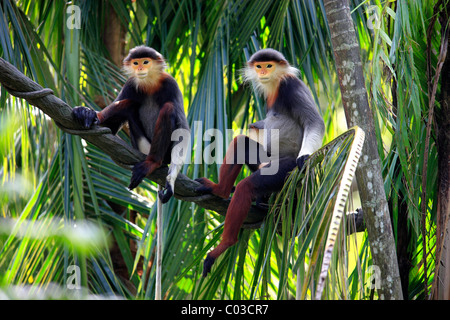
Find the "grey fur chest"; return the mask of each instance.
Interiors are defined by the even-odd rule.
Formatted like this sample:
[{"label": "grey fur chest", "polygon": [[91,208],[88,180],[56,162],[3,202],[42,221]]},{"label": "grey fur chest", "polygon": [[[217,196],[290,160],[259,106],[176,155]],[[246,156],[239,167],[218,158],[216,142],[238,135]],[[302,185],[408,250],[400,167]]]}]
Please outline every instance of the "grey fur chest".
[{"label": "grey fur chest", "polygon": [[289,156],[296,157],[300,151],[303,137],[303,130],[299,123],[290,116],[275,112],[269,111],[264,121],[264,141],[268,150],[270,150],[273,156],[276,154],[276,147],[278,143],[278,149],[279,157]]},{"label": "grey fur chest", "polygon": [[143,133],[150,141],[154,133],[155,127],[147,125],[151,123],[156,123],[157,119],[159,115],[160,108],[154,100],[153,98],[149,97],[141,106],[138,113],[139,115],[139,119],[142,125]]}]

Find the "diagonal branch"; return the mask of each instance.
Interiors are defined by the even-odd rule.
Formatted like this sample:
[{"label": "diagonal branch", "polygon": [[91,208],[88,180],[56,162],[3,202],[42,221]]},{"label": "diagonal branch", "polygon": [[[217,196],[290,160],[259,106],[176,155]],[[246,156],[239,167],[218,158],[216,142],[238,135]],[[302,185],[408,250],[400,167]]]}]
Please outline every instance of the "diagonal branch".
[{"label": "diagonal branch", "polygon": [[[140,152],[129,145],[117,136],[111,134],[109,128],[98,127],[88,130],[83,130],[72,118],[72,107],[54,95],[50,89],[45,89],[41,86],[27,77],[16,68],[0,57],[0,84],[12,95],[17,97],[26,99],[30,104],[38,108],[51,118],[52,118],[59,128],[68,133],[78,135],[90,143],[96,146],[106,154],[116,163],[124,168],[131,169],[133,165],[145,159],[145,155]],[[174,193],[176,198],[186,201],[194,202],[199,206],[216,212],[225,216],[230,201],[211,195],[198,195],[194,190],[201,184],[180,173],[176,181]],[[258,228],[261,224],[268,211],[253,205],[249,212],[243,228]],[[168,168],[163,167],[158,169],[147,178],[163,186],[164,186]]]}]

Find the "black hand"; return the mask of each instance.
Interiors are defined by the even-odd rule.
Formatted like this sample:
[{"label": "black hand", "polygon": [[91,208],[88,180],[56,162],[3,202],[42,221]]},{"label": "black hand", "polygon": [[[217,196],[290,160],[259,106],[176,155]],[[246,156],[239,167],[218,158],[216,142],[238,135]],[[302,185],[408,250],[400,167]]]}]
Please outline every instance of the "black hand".
[{"label": "black hand", "polygon": [[304,164],[304,162],[308,159],[309,155],[303,155],[299,157],[298,157],[296,161],[297,165],[300,171],[303,168]]},{"label": "black hand", "polygon": [[93,110],[89,108],[85,107],[76,107],[72,110],[72,114],[75,121],[84,128],[87,129],[91,128],[93,124],[97,124],[98,120],[97,113]]}]

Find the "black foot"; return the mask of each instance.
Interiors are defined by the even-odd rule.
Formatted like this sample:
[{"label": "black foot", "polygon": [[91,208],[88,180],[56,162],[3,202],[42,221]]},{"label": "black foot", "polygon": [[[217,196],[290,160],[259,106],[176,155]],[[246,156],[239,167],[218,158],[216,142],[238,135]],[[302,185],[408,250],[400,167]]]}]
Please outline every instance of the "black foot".
[{"label": "black foot", "polygon": [[211,187],[207,185],[207,180],[208,182],[210,181],[204,178],[198,178],[194,180],[198,182],[203,185],[195,189],[196,193],[201,194],[209,194],[213,191]]},{"label": "black foot", "polygon": [[208,255],[204,261],[203,272],[203,277],[206,277],[207,275],[211,270],[211,268],[215,261],[215,258],[213,258]]},{"label": "black foot", "polygon": [[296,162],[299,169],[300,171],[303,168],[304,164],[304,162],[308,159],[309,155],[304,155],[302,156],[298,158],[297,158]]},{"label": "black foot", "polygon": [[162,203],[165,203],[169,201],[173,194],[173,192],[172,188],[168,182],[166,182],[165,188],[158,192],[159,198]]},{"label": "black foot", "polygon": [[98,120],[97,113],[93,110],[89,108],[85,107],[75,107],[72,111],[72,115],[75,121],[84,128],[87,129],[91,128],[92,126],[93,125],[98,123]]},{"label": "black foot", "polygon": [[144,161],[135,165],[132,170],[132,175],[129,187],[127,187],[131,190],[137,187],[143,180],[147,175],[149,171],[148,164]]}]

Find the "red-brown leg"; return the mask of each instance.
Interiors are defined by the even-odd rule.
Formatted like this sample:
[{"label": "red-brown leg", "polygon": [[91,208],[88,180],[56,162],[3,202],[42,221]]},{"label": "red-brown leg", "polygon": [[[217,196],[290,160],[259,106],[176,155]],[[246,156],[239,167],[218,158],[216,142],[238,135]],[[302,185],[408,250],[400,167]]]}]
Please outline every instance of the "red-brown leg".
[{"label": "red-brown leg", "polygon": [[228,148],[222,165],[219,172],[219,181],[217,184],[205,178],[195,179],[203,185],[195,190],[198,192],[203,193],[212,193],[227,200],[231,192],[235,181],[244,163],[250,164],[250,154],[252,151],[256,154],[253,165],[259,164],[259,153],[263,148],[256,142],[244,135],[239,135],[233,139]]},{"label": "red-brown leg", "polygon": [[296,166],[296,159],[292,157],[287,157],[276,160],[278,162],[277,171],[270,175],[263,174],[260,170],[255,171],[252,175],[239,182],[227,210],[222,237],[220,244],[208,254],[204,262],[203,276],[205,276],[210,272],[211,268],[215,261],[224,251],[237,242],[239,231],[246,217],[251,206],[252,201],[259,197],[281,190],[287,176]]},{"label": "red-brown leg", "polygon": [[209,273],[214,262],[224,251],[237,242],[239,231],[247,215],[254,197],[252,175],[239,182],[230,203],[226,214],[222,239],[218,246],[210,252],[208,254],[204,262],[203,274],[204,278]]}]

